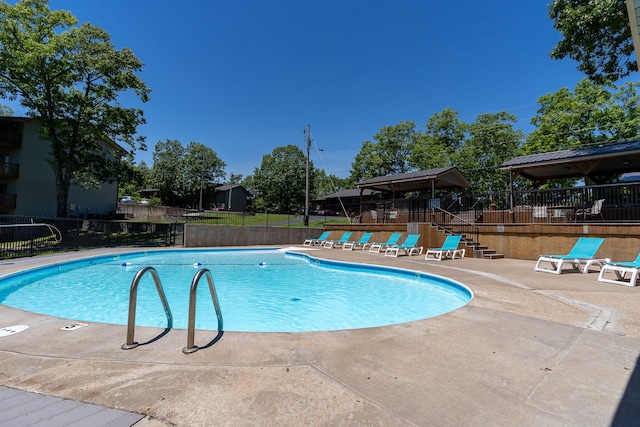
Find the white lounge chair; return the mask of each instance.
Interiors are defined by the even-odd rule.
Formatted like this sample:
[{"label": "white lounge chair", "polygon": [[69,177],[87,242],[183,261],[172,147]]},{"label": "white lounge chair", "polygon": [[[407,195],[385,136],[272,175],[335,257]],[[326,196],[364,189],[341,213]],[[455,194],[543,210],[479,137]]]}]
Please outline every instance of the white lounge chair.
[{"label": "white lounge chair", "polygon": [[[609,258],[599,259],[595,258],[596,253],[604,241],[604,238],[594,238],[580,237],[569,253],[565,255],[541,255],[534,268],[535,271],[548,272],[556,274],[561,274],[564,263],[570,263],[574,270],[584,273],[588,273],[591,266],[596,265],[601,268],[606,263],[610,262]],[[542,262],[549,262],[553,268],[551,269],[541,267]]]},{"label": "white lounge chair", "polygon": [[423,248],[422,246],[417,246],[418,241],[420,238],[420,234],[409,234],[403,243],[398,245],[393,245],[386,248],[385,252],[385,256],[392,256],[397,257],[400,250],[404,251],[406,255],[410,256],[415,252],[418,254],[422,254]]},{"label": "white lounge chair", "polygon": [[429,260],[429,256],[432,255],[434,259],[440,261],[444,258],[448,258],[455,259],[456,255],[460,255],[460,258],[463,258],[465,254],[465,248],[458,248],[459,244],[461,240],[462,236],[455,236],[447,236],[443,244],[440,248],[430,248],[426,250],[425,256],[425,260]]},{"label": "white lounge chair", "polygon": [[[640,255],[639,253],[635,260],[630,262],[608,262],[603,265],[600,271],[598,281],[629,286],[636,286],[638,277],[640,270]],[[609,279],[604,277],[607,272],[614,272],[617,279]],[[629,278],[626,277],[627,274],[630,274]]]},{"label": "white lounge chair", "polygon": [[392,233],[386,242],[380,243],[372,243],[369,249],[369,252],[375,252],[380,253],[382,249],[386,249],[386,248],[391,246],[397,244],[402,234],[403,233]]},{"label": "white lounge chair", "polygon": [[341,238],[337,240],[325,240],[321,245],[325,248],[332,248],[341,246],[341,245],[349,240],[353,232],[349,231],[348,232],[344,232]]},{"label": "white lounge chair", "polygon": [[306,239],[303,243],[303,246],[308,246],[319,245],[323,243],[329,236],[330,235],[330,231],[325,231],[317,238],[310,238]]},{"label": "white lounge chair", "polygon": [[342,249],[344,250],[365,249],[366,245],[368,245],[371,237],[373,233],[371,232],[365,232],[358,241],[352,241],[346,242],[342,244]]}]

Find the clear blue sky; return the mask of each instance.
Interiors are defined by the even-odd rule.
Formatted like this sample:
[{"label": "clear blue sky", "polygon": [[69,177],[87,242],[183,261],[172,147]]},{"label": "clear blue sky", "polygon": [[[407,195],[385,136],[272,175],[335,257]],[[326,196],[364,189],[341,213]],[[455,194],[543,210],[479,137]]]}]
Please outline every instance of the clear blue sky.
[{"label": "clear blue sky", "polygon": [[459,111],[461,119],[470,123],[481,113],[505,110],[518,116],[518,126],[528,133],[538,97],[565,87],[573,88],[582,77],[574,62],[552,60],[548,54],[560,37],[547,14],[547,1],[513,0],[434,2],[423,0],[269,0],[200,0],[181,3],[167,0],[101,1],[51,0],[51,9],[69,9],[81,22],[91,22],[110,33],[116,48],[129,47],[145,65],[141,77],[152,90],[150,102],[142,105],[147,122],[138,132],[147,136],[148,151],[136,157],[151,165],[151,154],[156,142],[174,138],[186,145],[193,140],[211,147],[227,165],[226,172],[249,175],[275,147],[294,143],[305,151],[304,130],[309,123],[314,141],[311,156],[314,165],[340,177],[347,177],[354,158],[364,140],[371,140],[380,128],[411,119],[420,128],[433,114],[447,107]]}]

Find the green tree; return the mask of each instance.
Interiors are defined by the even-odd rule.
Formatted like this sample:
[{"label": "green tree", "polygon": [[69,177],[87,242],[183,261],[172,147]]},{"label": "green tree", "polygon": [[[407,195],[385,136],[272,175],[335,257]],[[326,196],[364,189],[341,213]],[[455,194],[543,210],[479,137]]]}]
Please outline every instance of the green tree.
[{"label": "green tree", "polygon": [[[284,213],[292,212],[304,206],[306,190],[306,156],[300,148],[294,145],[288,145],[275,148],[271,153],[263,156],[260,168],[255,168],[253,176],[245,181],[256,198],[256,207]],[[312,163],[310,162],[310,175],[312,175],[314,170]],[[310,176],[310,187],[314,182],[314,177]],[[313,187],[309,192],[313,194]]]},{"label": "green tree", "polygon": [[555,0],[549,4],[549,17],[554,20],[554,27],[561,33],[563,37],[553,49],[550,54],[553,59],[562,59],[568,57],[578,62],[578,69],[595,82],[615,81],[637,70],[637,64],[633,56],[634,50],[633,42],[625,0]]},{"label": "green tree", "polygon": [[353,188],[354,184],[347,178],[340,178],[333,174],[327,175],[324,169],[314,169],[313,173],[314,179],[312,198],[317,198],[349,188]]},{"label": "green tree", "polygon": [[471,182],[474,191],[480,193],[492,191],[503,191],[508,188],[509,180],[508,172],[500,170],[499,166],[506,161],[518,155],[520,146],[523,138],[522,130],[516,130],[513,126],[517,121],[514,115],[504,112],[480,114],[468,127],[469,138],[455,155],[456,164],[463,174]]},{"label": "green tree", "polygon": [[120,95],[125,92],[134,94],[143,102],[147,102],[150,91],[135,73],[142,71],[142,64],[129,49],[115,50],[108,33],[97,27],[87,23],[77,26],[78,20],[68,11],[50,11],[47,0],[22,0],[12,6],[5,1],[0,1],[0,97],[11,100],[18,99],[29,115],[39,121],[41,137],[49,143],[51,148],[49,161],[53,169],[56,183],[57,216],[66,216],[69,188],[73,180],[87,187],[101,181],[115,179],[119,166],[119,151],[106,152],[98,142],[106,138],[127,144],[133,151],[144,143],[141,137],[135,138],[137,126],[145,122],[141,109],[123,107],[118,101]]},{"label": "green tree", "polygon": [[0,104],[0,116],[2,116],[9,117],[14,115],[14,111],[8,106],[7,106]]},{"label": "green tree", "polygon": [[226,165],[218,156],[214,150],[198,142],[190,142],[187,147],[182,161],[184,165],[183,170],[184,171],[183,180],[185,188],[185,195],[191,202],[193,206],[200,206],[200,191],[211,196],[215,191],[215,186],[223,180],[226,174],[224,170]]},{"label": "green tree", "polygon": [[153,155],[153,166],[151,174],[151,184],[154,188],[158,188],[160,197],[165,204],[173,206],[183,206],[200,207],[200,190],[209,197],[214,193],[214,188],[217,183],[221,182],[225,175],[224,169],[226,165],[217,155],[214,150],[198,142],[192,142],[185,148],[180,141],[167,139],[156,144]]},{"label": "green tree", "polygon": [[414,121],[404,121],[396,125],[383,127],[374,137],[375,142],[367,141],[363,142],[360,150],[352,164],[351,179],[357,182],[375,177],[408,172],[411,168],[408,161],[412,149],[419,137]]},{"label": "green tree", "polygon": [[435,113],[425,125],[426,130],[425,133],[420,135],[413,147],[409,159],[409,165],[414,168],[424,170],[448,166],[453,164],[452,156],[465,143],[465,133],[468,126],[466,123],[458,119],[458,112],[446,107],[442,112]]},{"label": "green tree", "polygon": [[186,197],[186,184],[183,178],[185,174],[183,160],[185,153],[185,149],[179,140],[168,140],[158,142],[155,147],[152,155],[153,165],[151,174],[152,186],[159,190],[159,195],[164,204],[171,206],[180,206]]},{"label": "green tree", "polygon": [[536,127],[527,137],[527,141],[522,147],[524,155],[586,146],[607,141],[617,141],[629,138],[636,138],[640,131],[640,101],[636,92],[639,83],[626,83],[619,87],[612,84],[599,85],[587,79],[582,79],[573,91],[563,88],[554,93],[545,95],[538,99],[539,108],[536,115],[530,122]]},{"label": "green tree", "polygon": [[122,159],[120,172],[118,176],[118,197],[120,198],[125,195],[130,195],[134,196],[138,195],[138,191],[148,186],[150,181],[150,177],[151,171],[144,161],[137,165],[133,162],[133,156],[127,156],[123,159]]}]

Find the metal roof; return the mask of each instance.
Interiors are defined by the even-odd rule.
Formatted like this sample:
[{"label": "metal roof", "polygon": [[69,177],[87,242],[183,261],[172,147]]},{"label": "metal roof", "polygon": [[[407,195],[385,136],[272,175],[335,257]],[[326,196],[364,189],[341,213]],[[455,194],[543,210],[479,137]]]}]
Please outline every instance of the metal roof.
[{"label": "metal roof", "polygon": [[[325,195],[314,200],[323,200],[341,198],[347,198],[360,197],[361,190],[356,188],[357,189],[346,189],[336,192]],[[362,196],[370,196],[376,192],[365,188],[362,192]]]},{"label": "metal roof", "polygon": [[377,177],[362,181],[358,184],[358,188],[365,188],[383,191],[398,192],[405,192],[430,190],[433,188],[470,188],[471,184],[460,172],[456,167],[441,168]]},{"label": "metal roof", "polygon": [[604,182],[613,176],[622,173],[640,171],[640,140],[609,143],[604,143],[597,145],[517,157],[502,164],[499,168],[511,170],[515,175],[521,175],[531,180],[544,181],[551,179],[579,177],[588,177],[597,182]]}]

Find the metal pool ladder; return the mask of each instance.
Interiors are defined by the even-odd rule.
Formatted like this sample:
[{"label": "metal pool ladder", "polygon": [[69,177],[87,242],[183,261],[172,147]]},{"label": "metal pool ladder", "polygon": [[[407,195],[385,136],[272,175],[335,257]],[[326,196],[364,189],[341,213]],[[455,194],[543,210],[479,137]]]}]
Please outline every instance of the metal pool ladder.
[{"label": "metal pool ladder", "polygon": [[138,285],[141,279],[146,272],[150,272],[154,281],[167,317],[167,330],[171,329],[173,325],[173,320],[171,311],[167,301],[166,296],[156,269],[150,266],[146,266],[137,272],[131,284],[130,295],[128,318],[127,341],[120,347],[124,350],[132,349],[137,347],[139,343],[134,341],[135,321],[137,294]]},{"label": "metal pool ladder", "polygon": [[209,269],[203,268],[198,271],[193,278],[190,290],[188,322],[188,340],[187,345],[181,350],[185,354],[189,354],[197,351],[199,348],[194,345],[195,323],[196,301],[196,293],[198,284],[203,275],[206,276],[210,292],[217,318],[219,332],[223,331],[223,321],[222,314],[220,309],[212,275]]}]

